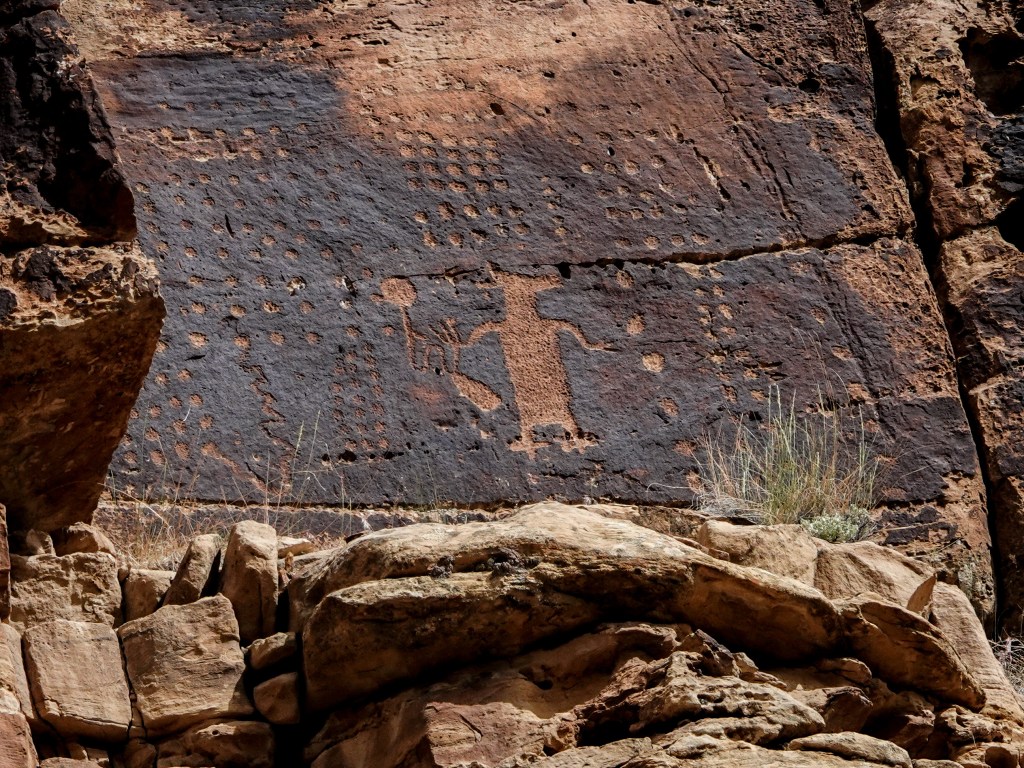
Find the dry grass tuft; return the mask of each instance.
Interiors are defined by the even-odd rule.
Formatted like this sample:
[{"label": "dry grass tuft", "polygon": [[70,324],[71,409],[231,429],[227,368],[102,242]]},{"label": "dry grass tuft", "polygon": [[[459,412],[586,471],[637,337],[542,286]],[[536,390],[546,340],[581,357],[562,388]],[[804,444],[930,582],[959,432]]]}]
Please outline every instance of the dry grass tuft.
[{"label": "dry grass tuft", "polygon": [[[226,540],[231,527],[240,520],[253,520],[273,526],[279,535],[309,539],[319,550],[341,545],[349,532],[343,518],[330,514],[314,516],[279,507],[247,506],[160,504],[120,498],[101,504],[92,521],[109,536],[117,549],[132,567],[175,570],[191,540],[200,535],[214,533]],[[322,518],[316,523],[311,521],[312,516]]]},{"label": "dry grass tuft", "polygon": [[861,419],[858,432],[852,439],[846,436],[837,417],[827,411],[822,402],[817,413],[797,416],[794,400],[785,408],[778,391],[774,390],[770,395],[767,419],[757,428],[741,423],[730,446],[708,438],[705,445],[706,460],[701,467],[703,489],[699,497],[700,509],[748,517],[763,524],[802,523],[814,535],[834,541],[847,541],[862,538],[870,532],[869,510],[874,504],[879,462],[873,455]]},{"label": "dry grass tuft", "polygon": [[1016,637],[1007,637],[1003,639],[991,641],[993,653],[1001,665],[1008,679],[1017,695],[1024,699],[1024,641]]}]

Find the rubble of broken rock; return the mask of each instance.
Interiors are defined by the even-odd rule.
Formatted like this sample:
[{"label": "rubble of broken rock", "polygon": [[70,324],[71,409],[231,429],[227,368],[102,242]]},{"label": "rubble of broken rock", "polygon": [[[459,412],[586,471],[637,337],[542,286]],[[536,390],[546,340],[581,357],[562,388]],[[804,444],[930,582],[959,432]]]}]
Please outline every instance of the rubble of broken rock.
[{"label": "rubble of broken rock", "polygon": [[581,507],[542,502],[493,521],[452,525],[426,523],[369,533],[335,549],[311,551],[258,522],[234,524],[226,541],[210,535],[195,537],[176,572],[131,568],[99,530],[82,523],[49,535],[11,536],[9,609],[0,646],[0,766],[167,768],[178,766],[358,768],[657,768],[673,766],[999,767],[1019,765],[1024,744],[1024,713],[966,596],[915,560],[872,543],[832,544],[813,538],[799,526],[743,526],[708,520],[691,540],[660,533],[629,521],[629,508]]}]

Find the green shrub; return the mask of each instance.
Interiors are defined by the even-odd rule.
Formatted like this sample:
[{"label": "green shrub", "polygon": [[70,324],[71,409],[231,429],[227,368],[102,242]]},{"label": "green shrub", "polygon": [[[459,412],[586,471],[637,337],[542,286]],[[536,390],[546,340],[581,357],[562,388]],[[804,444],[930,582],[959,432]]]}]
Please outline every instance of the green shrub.
[{"label": "green shrub", "polygon": [[702,489],[699,501],[702,509],[747,517],[763,524],[802,523],[813,535],[832,541],[847,541],[862,538],[871,531],[868,510],[874,506],[879,463],[873,455],[861,418],[852,438],[844,434],[839,419],[824,408],[820,398],[818,411],[807,415],[797,415],[794,399],[786,408],[777,389],[770,391],[767,418],[757,428],[741,423],[730,446],[711,439],[706,441],[704,462],[701,468]]}]

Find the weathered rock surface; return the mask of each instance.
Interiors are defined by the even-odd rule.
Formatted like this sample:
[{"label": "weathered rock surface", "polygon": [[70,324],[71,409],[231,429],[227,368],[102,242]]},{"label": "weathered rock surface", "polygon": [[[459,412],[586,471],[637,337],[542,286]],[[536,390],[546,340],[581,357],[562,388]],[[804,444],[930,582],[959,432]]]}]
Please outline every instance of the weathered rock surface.
[{"label": "weathered rock surface", "polygon": [[873,738],[862,734],[845,732],[829,734],[822,733],[795,739],[787,745],[787,749],[813,752],[818,751],[831,753],[850,760],[860,759],[874,764],[894,766],[898,768],[912,768],[912,762],[908,752],[889,742]]},{"label": "weathered rock surface", "polygon": [[173,572],[167,571],[133,568],[129,573],[123,584],[125,620],[129,621],[147,616],[155,612],[159,607],[175,575]]},{"label": "weathered rock surface", "polygon": [[143,243],[161,256],[173,312],[129,437],[114,465],[122,483],[159,484],[171,475],[202,500],[278,496],[286,502],[499,502],[560,496],[690,501],[702,435],[731,431],[736,420],[765,412],[768,394],[780,381],[799,409],[816,407],[823,378],[837,383],[828,400],[852,430],[863,411],[880,453],[893,462],[882,488],[881,536],[914,553],[933,552],[951,574],[975,560],[980,610],[991,610],[988,543],[976,455],[952,374],[954,365],[919,253],[905,241],[912,227],[906,194],[874,125],[873,85],[859,10],[833,0],[693,5],[597,3],[523,7],[515,2],[362,7],[333,15],[292,2],[250,13],[223,13],[207,0],[179,13],[154,0],[67,1],[63,7],[92,63],[137,192]]},{"label": "weathered rock surface", "polygon": [[15,714],[20,711],[31,725],[37,722],[24,662],[21,636],[15,628],[8,624],[0,624],[0,711]]},{"label": "weathered rock surface", "polygon": [[25,660],[37,715],[64,737],[84,737],[106,742],[121,742],[127,739],[132,709],[117,637],[111,626],[95,623],[72,622],[60,618],[29,627],[24,636]]},{"label": "weathered rock surface", "polygon": [[203,534],[192,539],[174,577],[166,591],[163,600],[163,605],[176,605],[192,603],[216,591],[220,568],[222,539],[216,534]]},{"label": "weathered rock surface", "polygon": [[250,667],[258,671],[268,668],[295,657],[298,650],[297,637],[295,633],[277,633],[268,637],[254,641],[247,650],[248,656],[247,660]]},{"label": "weathered rock surface", "polygon": [[253,696],[255,707],[266,720],[275,725],[291,725],[298,724],[301,720],[301,696],[299,688],[299,673],[290,672],[272,678],[256,686],[253,691]]},{"label": "weathered rock surface", "polygon": [[120,623],[122,596],[117,563],[111,555],[104,553],[82,553],[63,556],[43,555],[30,557],[12,556],[12,598],[11,621],[22,626],[29,626],[59,618],[73,621],[98,622],[112,627]]},{"label": "weathered rock surface", "polygon": [[84,523],[77,523],[57,530],[52,533],[52,539],[54,543],[55,554],[60,555],[79,553],[91,553],[104,552],[116,557],[117,552],[109,537],[102,531],[91,525]]},{"label": "weathered rock surface", "polygon": [[224,556],[224,565],[220,592],[231,601],[238,624],[242,645],[248,645],[254,640],[268,636],[274,632],[277,604],[278,579],[277,532],[272,526],[251,521],[244,521],[233,526],[229,534]]},{"label": "weathered rock surface", "polygon": [[155,268],[136,245],[131,191],[116,166],[110,129],[66,23],[54,10],[25,3],[13,17],[0,19],[0,284],[0,389],[5,393],[0,415],[0,495],[14,528],[47,530],[89,519],[105,483],[108,461],[124,432],[133,403],[147,371],[159,334],[164,308],[158,293]]},{"label": "weathered rock surface", "polygon": [[357,698],[446,665],[513,655],[527,644],[576,630],[599,620],[626,615],[636,619],[687,622],[740,649],[787,660],[825,654],[849,645],[870,667],[897,684],[915,687],[975,708],[984,702],[982,690],[935,629],[914,613],[869,596],[834,604],[816,590],[789,579],[721,562],[666,536],[565,505],[536,505],[501,523],[481,523],[451,528],[425,525],[364,536],[309,575],[295,579],[292,594],[299,622],[313,595],[317,603],[301,630],[308,705],[317,710]]},{"label": "weathered rock surface", "polygon": [[[11,626],[0,656],[0,709],[15,750],[32,719],[43,757],[139,768],[223,768],[303,764],[318,768],[560,768],[765,765],[882,768],[937,768],[926,761],[956,759],[956,765],[999,767],[1024,741],[1024,711],[997,664],[968,598],[901,554],[872,544],[834,545],[808,538],[802,528],[709,524],[700,533],[703,545],[635,525],[628,507],[529,506],[500,520],[458,525],[423,524],[367,534],[336,550],[310,557],[293,572],[288,596],[297,632],[271,634],[241,651],[235,605],[222,594],[181,605],[165,605],[114,630],[107,624],[51,620],[25,631],[26,663],[37,707],[23,703],[19,638]],[[114,557],[96,553],[32,558],[48,561]],[[157,604],[157,592],[141,583],[147,611]],[[265,537],[266,558],[276,564],[277,543]],[[124,585],[126,604],[133,586],[129,570]]]},{"label": "weathered rock surface", "polygon": [[[1020,371],[1022,321],[1020,303],[1024,280],[1021,270],[1024,140],[1020,58],[1024,51],[1019,8],[1003,4],[970,5],[951,0],[881,1],[865,12],[878,51],[884,88],[892,90],[892,129],[905,147],[907,171],[923,226],[930,230],[936,265],[934,275],[956,352],[966,401],[980,438],[980,449],[991,489],[993,532],[1003,567],[1001,610],[1008,626],[1019,626],[1024,609],[1024,588],[1019,561],[1024,529],[1019,403],[1024,384]],[[970,590],[974,575],[966,562],[961,581]]]},{"label": "weathered rock surface", "polygon": [[175,738],[164,741],[158,747],[155,768],[205,768],[212,765],[218,768],[274,768],[274,736],[271,727],[266,723],[246,721],[225,721],[193,727]]},{"label": "weathered rock surface", "polygon": [[11,768],[36,768],[38,760],[28,723],[22,715],[0,712],[0,763]]},{"label": "weathered rock surface", "polygon": [[252,708],[241,682],[245,665],[238,638],[238,627],[229,601],[221,595],[182,606],[164,606],[150,616],[125,623],[118,631],[123,650],[127,672],[146,734],[152,737],[179,731],[200,722],[217,718],[229,719],[252,714]]}]

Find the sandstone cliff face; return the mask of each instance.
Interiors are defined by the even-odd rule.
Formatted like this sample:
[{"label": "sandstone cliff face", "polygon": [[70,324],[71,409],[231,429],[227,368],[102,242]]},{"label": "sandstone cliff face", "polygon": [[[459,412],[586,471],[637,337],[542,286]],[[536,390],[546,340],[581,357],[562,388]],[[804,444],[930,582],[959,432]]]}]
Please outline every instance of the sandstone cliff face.
[{"label": "sandstone cliff face", "polygon": [[53,10],[57,3],[8,2],[0,7],[0,270],[0,498],[6,506],[12,529],[51,529],[90,518],[104,484],[108,462],[124,431],[130,410],[149,365],[163,316],[154,267],[136,244],[132,195],[116,165],[110,131],[66,22]]},{"label": "sandstone cliff face", "polygon": [[269,489],[297,502],[490,502],[604,495],[643,502],[692,500],[701,438],[763,416],[776,386],[802,410],[824,405],[853,429],[862,415],[886,467],[879,508],[880,540],[936,558],[950,582],[968,575],[981,611],[993,601],[983,486],[945,329],[913,233],[907,192],[875,127],[874,82],[860,10],[841,2],[625,3],[620,2],[369,4],[277,2],[256,10],[195,0],[184,3],[68,0],[63,7],[90,62],[136,192],[143,245],[158,257],[172,311],[134,421],[113,468],[118,483],[140,493],[169,484],[206,500],[263,498]]},{"label": "sandstone cliff face", "polygon": [[1022,225],[1021,113],[1024,103],[1020,57],[1024,52],[1020,9],[1011,4],[989,3],[974,5],[944,0],[902,3],[882,1],[866,12],[881,53],[880,83],[893,94],[893,129],[906,159],[906,168],[919,216],[919,221],[957,354],[962,386],[975,428],[990,485],[993,532],[1001,565],[1004,619],[1008,626],[1019,627],[1024,605],[1024,585],[1020,565],[1024,511],[1020,439],[1022,382],[1020,297],[1024,282],[1021,271]]}]

